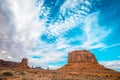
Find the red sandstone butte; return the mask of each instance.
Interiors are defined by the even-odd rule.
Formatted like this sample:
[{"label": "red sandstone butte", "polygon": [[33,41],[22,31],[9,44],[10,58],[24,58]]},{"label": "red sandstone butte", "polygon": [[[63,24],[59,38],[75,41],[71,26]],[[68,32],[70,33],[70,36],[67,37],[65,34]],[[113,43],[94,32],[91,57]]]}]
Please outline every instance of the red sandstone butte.
[{"label": "red sandstone butte", "polygon": [[91,53],[85,50],[80,50],[82,51],[73,51],[68,54],[68,63],[93,63],[97,64],[97,61],[94,55]]},{"label": "red sandstone butte", "polygon": [[84,71],[91,72],[102,72],[103,73],[104,72],[113,73],[114,71],[110,69],[106,68],[98,63],[94,55],[90,52],[86,50],[75,50],[77,51],[73,51],[68,54],[68,64],[67,64],[57,70],[82,70],[84,73]]},{"label": "red sandstone butte", "polygon": [[4,67],[13,68],[29,68],[28,63],[28,59],[27,58],[23,58],[21,62],[17,62],[9,61],[5,61],[0,59],[0,67]]}]

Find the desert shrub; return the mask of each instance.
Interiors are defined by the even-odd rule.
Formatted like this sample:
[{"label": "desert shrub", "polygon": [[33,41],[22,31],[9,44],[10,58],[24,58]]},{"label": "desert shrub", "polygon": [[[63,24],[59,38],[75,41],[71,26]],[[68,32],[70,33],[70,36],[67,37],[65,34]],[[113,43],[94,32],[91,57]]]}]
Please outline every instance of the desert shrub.
[{"label": "desert shrub", "polygon": [[118,76],[118,79],[120,79],[120,76]]},{"label": "desert shrub", "polygon": [[109,76],[112,77],[112,75]]},{"label": "desert shrub", "polygon": [[107,74],[106,77],[109,77]]},{"label": "desert shrub", "polygon": [[22,80],[29,80],[26,78],[22,78]]},{"label": "desert shrub", "polygon": [[114,80],[120,80],[120,77],[118,77]]},{"label": "desert shrub", "polygon": [[37,71],[35,71],[34,74],[37,74]]},{"label": "desert shrub", "polygon": [[95,76],[98,76],[96,73]]},{"label": "desert shrub", "polygon": [[2,76],[13,76],[13,73],[11,72],[4,72],[3,71]]},{"label": "desert shrub", "polygon": [[25,72],[23,71],[19,73],[22,75],[25,75]]},{"label": "desert shrub", "polygon": [[31,78],[22,78],[22,80],[34,80]]},{"label": "desert shrub", "polygon": [[0,80],[3,80],[3,78],[0,78]]},{"label": "desert shrub", "polygon": [[0,78],[0,80],[7,80],[4,78]]}]

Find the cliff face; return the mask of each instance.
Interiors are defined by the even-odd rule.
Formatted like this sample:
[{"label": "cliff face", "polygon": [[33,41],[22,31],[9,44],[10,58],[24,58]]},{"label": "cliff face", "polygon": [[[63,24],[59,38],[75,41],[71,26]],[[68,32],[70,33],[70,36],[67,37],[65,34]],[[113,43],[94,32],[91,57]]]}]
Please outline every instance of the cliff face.
[{"label": "cliff face", "polygon": [[28,63],[28,62],[27,58],[23,58],[21,62],[16,62],[8,61],[0,60],[0,67],[4,67],[15,68],[29,68]]},{"label": "cliff face", "polygon": [[104,70],[102,69],[107,69],[105,67],[99,64],[98,63],[94,55],[90,52],[86,50],[76,50],[78,51],[73,51],[68,54],[68,64],[67,64],[60,68],[59,69],[59,70],[63,69],[61,70],[67,70],[65,69],[72,70],[73,69],[77,70],[80,69],[78,70],[82,69],[80,70],[85,69],[96,69],[96,70],[100,69]]},{"label": "cliff face", "polygon": [[97,61],[94,55],[91,53],[85,50],[81,50],[83,51],[74,51],[69,53],[68,56],[68,63],[97,63]]}]

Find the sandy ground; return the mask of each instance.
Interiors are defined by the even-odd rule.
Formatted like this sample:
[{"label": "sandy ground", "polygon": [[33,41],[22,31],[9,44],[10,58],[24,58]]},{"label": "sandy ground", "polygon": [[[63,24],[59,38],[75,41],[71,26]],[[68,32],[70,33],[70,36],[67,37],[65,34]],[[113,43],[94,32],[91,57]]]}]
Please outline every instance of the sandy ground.
[{"label": "sandy ground", "polygon": [[45,70],[29,69],[15,69],[11,68],[13,69],[9,68],[0,68],[0,80],[120,80],[120,73],[107,73],[103,72],[105,73],[101,73],[90,71],[92,72],[86,71],[81,71],[77,70],[79,71],[62,70]]}]

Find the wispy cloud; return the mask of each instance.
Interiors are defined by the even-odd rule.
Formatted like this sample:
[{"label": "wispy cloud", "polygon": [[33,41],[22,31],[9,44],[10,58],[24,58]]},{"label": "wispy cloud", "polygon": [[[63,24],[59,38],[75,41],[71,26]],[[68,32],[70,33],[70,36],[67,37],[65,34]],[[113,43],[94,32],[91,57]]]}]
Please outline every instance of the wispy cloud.
[{"label": "wispy cloud", "polygon": [[107,27],[101,26],[98,24],[98,16],[99,12],[95,13],[94,13],[90,15],[86,18],[85,23],[84,29],[83,29],[85,34],[86,40],[82,46],[85,48],[89,49],[100,48],[105,46],[104,42],[103,44],[103,39],[110,34],[111,30],[106,28]]},{"label": "wispy cloud", "polygon": [[[53,62],[53,63],[62,62],[66,62],[66,58],[65,57],[71,50],[80,49],[96,49],[105,47],[106,45],[104,42],[104,38],[108,36],[110,34],[111,30],[111,29],[106,28],[106,26],[100,26],[98,22],[98,19],[99,11],[91,13],[89,13],[89,12],[93,6],[92,7],[92,3],[88,0],[66,0],[60,8],[58,19],[57,21],[53,23],[48,26],[46,26],[46,21],[49,20],[48,15],[50,12],[49,8],[44,6],[44,0],[42,0],[38,3],[35,2],[35,0],[17,0],[13,1],[9,0],[3,0],[5,1],[0,1],[0,29],[0,50],[1,54],[0,55],[2,59],[6,59],[6,57],[10,60],[19,60],[23,57],[25,57],[29,58],[29,63],[32,67],[32,65],[36,66],[40,66],[40,65],[44,67],[49,66],[55,66],[53,65],[48,63]],[[68,32],[67,31],[71,30],[76,27],[80,27],[79,28],[82,33],[78,35],[79,34],[74,34],[78,36],[72,37],[66,36],[69,38],[67,38],[63,35]],[[70,43],[75,40],[76,40],[82,43],[80,44],[74,45],[70,44]],[[52,40],[52,36],[56,38],[54,42],[55,43],[49,43],[49,40]],[[44,34],[46,34],[44,38],[48,40],[42,40],[41,37]],[[43,15],[44,19],[40,19],[40,15]],[[33,58],[33,56],[37,56],[40,58]],[[61,65],[55,65],[58,67]],[[78,4],[81,3],[81,5]],[[72,35],[72,33],[69,34]]]},{"label": "wispy cloud", "polygon": [[99,63],[103,65],[108,68],[114,69],[115,70],[120,71],[120,60],[114,60],[112,61],[100,61]]},{"label": "wispy cloud", "polygon": [[106,50],[104,49],[111,48],[116,46],[120,46],[120,43],[116,43],[118,44],[114,44],[107,46],[104,47],[100,50]]}]

